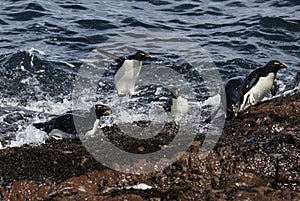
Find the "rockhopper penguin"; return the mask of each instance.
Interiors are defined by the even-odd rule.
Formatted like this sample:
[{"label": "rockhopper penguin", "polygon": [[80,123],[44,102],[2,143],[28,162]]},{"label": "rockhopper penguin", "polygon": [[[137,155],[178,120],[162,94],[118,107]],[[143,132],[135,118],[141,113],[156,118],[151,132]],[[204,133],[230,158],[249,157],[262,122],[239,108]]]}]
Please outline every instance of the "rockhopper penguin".
[{"label": "rockhopper penguin", "polygon": [[237,115],[239,111],[240,112],[244,110],[250,106],[259,103],[270,91],[274,96],[277,91],[277,87],[275,81],[276,75],[279,70],[287,67],[287,65],[276,60],[272,60],[263,67],[258,68],[253,71],[249,74],[244,77],[239,77],[233,78],[228,81],[225,86],[226,97],[227,101],[227,111],[226,118],[230,119]]},{"label": "rockhopper penguin", "polygon": [[141,70],[142,64],[142,62],[148,59],[152,58],[152,56],[140,50],[139,50],[135,53],[127,56],[119,57],[103,50],[97,50],[101,53],[109,57],[110,58],[115,60],[118,64],[114,74],[114,83],[116,88],[119,95],[134,95],[138,94],[134,91],[135,84]]},{"label": "rockhopper penguin", "polygon": [[[75,139],[79,138],[78,133],[83,133],[86,135],[91,135],[95,133],[100,121],[100,117],[109,115],[111,108],[107,105],[97,104],[89,110],[88,115],[80,115],[78,111],[69,111],[63,114],[57,116],[46,122],[37,123],[33,123],[33,126],[49,134],[53,138],[68,138]],[[53,131],[56,130],[60,131],[58,133]],[[83,111],[80,112],[83,113]]]}]

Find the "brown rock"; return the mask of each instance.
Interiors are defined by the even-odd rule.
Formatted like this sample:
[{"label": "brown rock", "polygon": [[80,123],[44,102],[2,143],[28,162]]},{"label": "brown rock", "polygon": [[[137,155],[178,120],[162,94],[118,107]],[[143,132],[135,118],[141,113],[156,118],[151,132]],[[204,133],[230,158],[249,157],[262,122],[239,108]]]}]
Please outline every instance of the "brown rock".
[{"label": "brown rock", "polygon": [[[224,132],[214,149],[205,153],[200,153],[199,151],[205,135],[199,134],[188,151],[172,164],[166,158],[159,161],[158,166],[169,164],[165,169],[153,173],[137,175],[119,172],[106,168],[91,157],[79,141],[57,141],[38,146],[27,146],[0,150],[0,200],[23,200],[27,198],[31,200],[150,200],[154,201],[163,200],[279,200],[300,200],[300,100],[300,93],[287,97],[282,97],[253,106],[235,119],[225,124]],[[167,125],[162,133],[150,143],[144,140],[140,142],[126,138],[126,142],[121,142],[125,135],[117,130],[106,130],[107,134],[111,134],[120,147],[127,147],[128,151],[142,154],[166,147],[169,141],[173,138],[177,128],[173,125]],[[142,183],[153,187],[146,190],[129,188],[127,187]],[[147,168],[150,163],[145,159],[136,164],[136,168]],[[115,168],[120,168],[117,163]]]}]

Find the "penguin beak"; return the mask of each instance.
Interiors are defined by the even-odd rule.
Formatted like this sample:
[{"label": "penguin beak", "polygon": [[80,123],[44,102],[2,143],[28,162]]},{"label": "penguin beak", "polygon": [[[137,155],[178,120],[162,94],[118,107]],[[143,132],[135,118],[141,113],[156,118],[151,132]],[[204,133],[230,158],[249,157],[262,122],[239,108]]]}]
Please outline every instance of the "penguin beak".
[{"label": "penguin beak", "polygon": [[102,108],[105,110],[103,114],[106,115],[110,115],[111,113],[111,107],[107,105],[106,105]]},{"label": "penguin beak", "polygon": [[147,55],[146,53],[145,58],[149,59],[152,58],[152,55],[148,54]]},{"label": "penguin beak", "polygon": [[111,114],[110,110],[107,110],[103,112],[104,113],[102,114],[107,116]]},{"label": "penguin beak", "polygon": [[107,105],[101,105],[103,106],[98,106],[100,110],[101,112],[101,110],[104,111],[103,114],[104,115],[106,116],[111,114],[111,110],[110,112],[111,108],[111,107]]},{"label": "penguin beak", "polygon": [[284,63],[281,63],[280,67],[283,68],[288,68],[288,65]]}]

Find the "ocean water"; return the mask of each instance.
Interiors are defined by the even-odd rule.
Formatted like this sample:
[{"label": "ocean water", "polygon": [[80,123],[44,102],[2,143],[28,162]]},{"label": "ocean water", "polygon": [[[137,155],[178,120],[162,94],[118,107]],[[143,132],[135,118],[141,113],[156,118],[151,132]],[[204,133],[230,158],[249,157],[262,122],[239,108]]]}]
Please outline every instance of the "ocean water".
[{"label": "ocean water", "polygon": [[144,114],[150,105],[160,108],[168,96],[166,88],[178,87],[185,98],[196,100],[196,104],[192,107],[194,112],[192,116],[198,118],[199,122],[206,118],[211,109],[207,105],[222,90],[222,86],[229,78],[247,73],[271,60],[276,59],[288,64],[289,68],[278,73],[277,80],[280,95],[293,88],[296,83],[295,77],[300,68],[300,2],[296,0],[252,0],[248,1],[232,0],[201,0],[181,1],[159,0],[125,0],[121,1],[111,0],[96,1],[92,0],[81,1],[73,0],[66,1],[16,0],[2,1],[0,13],[0,147],[17,146],[28,143],[41,143],[47,138],[46,134],[33,128],[30,123],[46,120],[53,114],[60,114],[67,110],[89,107],[96,102],[107,103],[117,107],[120,100],[116,97],[111,75],[113,71],[113,61],[97,52],[99,48],[121,56],[140,49],[150,53],[155,57],[144,63],[143,70],[137,84],[137,89],[142,91],[142,97],[129,100],[128,104],[136,113],[132,121],[147,118]]}]

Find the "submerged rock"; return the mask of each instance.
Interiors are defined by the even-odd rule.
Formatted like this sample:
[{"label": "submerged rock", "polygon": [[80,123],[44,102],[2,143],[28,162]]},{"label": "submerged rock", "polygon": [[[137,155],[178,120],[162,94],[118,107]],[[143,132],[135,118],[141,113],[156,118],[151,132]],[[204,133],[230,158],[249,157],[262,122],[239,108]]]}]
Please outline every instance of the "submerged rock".
[{"label": "submerged rock", "polygon": [[[300,200],[300,100],[300,93],[291,96],[278,98],[261,103],[248,109],[235,119],[225,123],[224,133],[215,147],[204,159],[200,157],[199,149],[205,136],[201,133],[192,144],[189,150],[174,163],[163,170],[154,173],[137,175],[121,173],[107,168],[92,158],[80,141],[56,141],[37,146],[25,146],[17,148],[8,148],[0,151],[0,185],[0,196],[2,200],[24,200],[28,197],[32,200],[179,200]],[[122,143],[123,134],[116,130],[107,132],[111,135],[111,140],[115,140],[119,147],[127,147],[128,151],[136,153],[148,153],[158,148],[164,148],[173,137],[167,130],[176,130],[173,124],[168,126],[163,134],[154,139],[153,144],[158,143],[155,148],[144,142],[138,144],[135,140],[130,143],[130,138],[126,138],[126,142]],[[148,189],[129,188],[143,183]]]}]

